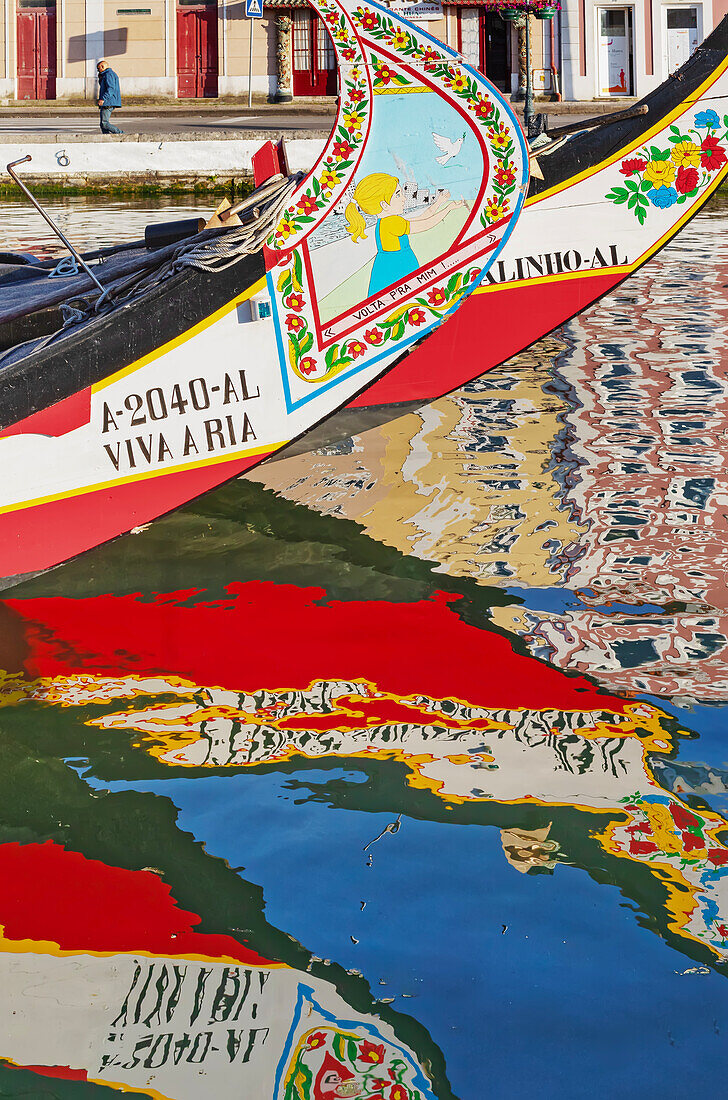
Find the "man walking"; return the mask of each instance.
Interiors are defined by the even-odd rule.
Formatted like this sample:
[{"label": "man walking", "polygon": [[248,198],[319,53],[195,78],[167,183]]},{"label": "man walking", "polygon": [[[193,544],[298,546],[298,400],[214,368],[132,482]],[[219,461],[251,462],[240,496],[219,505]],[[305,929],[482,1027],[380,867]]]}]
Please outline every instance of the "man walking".
[{"label": "man walking", "polygon": [[120,134],[124,132],[111,123],[111,115],[113,110],[121,106],[120,86],[117,74],[110,68],[105,60],[100,60],[97,65],[99,85],[100,130],[103,134]]}]

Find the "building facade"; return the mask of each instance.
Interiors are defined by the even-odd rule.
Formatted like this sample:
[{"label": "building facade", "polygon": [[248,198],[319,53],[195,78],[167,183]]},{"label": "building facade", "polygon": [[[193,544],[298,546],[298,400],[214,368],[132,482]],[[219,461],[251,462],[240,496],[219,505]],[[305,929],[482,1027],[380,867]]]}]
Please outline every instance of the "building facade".
[{"label": "building facade", "polygon": [[[306,0],[272,0],[264,5],[263,19],[246,19],[244,0],[0,0],[0,100],[95,99],[96,60],[105,56],[121,78],[124,95],[193,98],[248,95],[249,82],[254,95],[282,101],[301,97],[334,96],[337,89],[336,59],[328,34]],[[563,0],[562,10],[553,21],[532,19],[533,77],[536,92],[577,100],[643,96],[679,67],[728,10],[728,0]],[[456,49],[505,92],[522,88],[525,60],[523,35],[491,6],[467,0],[392,0],[390,7],[424,26],[428,32]]]},{"label": "building facade", "polygon": [[[338,75],[333,47],[324,26],[305,0],[272,0],[264,5],[263,19],[246,19],[244,0],[0,0],[0,101],[96,98],[96,62],[104,56],[120,77],[123,96],[168,96],[172,98],[214,98],[220,96],[248,96],[249,80],[254,96],[277,100],[336,95]],[[393,2],[390,7],[423,26],[433,36],[452,46],[505,92],[515,91],[524,77],[523,37],[492,8],[467,0],[409,0]],[[551,22],[532,19],[534,83],[539,92],[557,90],[557,34]]]},{"label": "building facade", "polygon": [[728,11],[728,0],[637,0],[631,3],[620,0],[563,0],[561,14],[561,67],[564,99],[583,100],[645,96],[685,62],[700,42],[707,37]]}]

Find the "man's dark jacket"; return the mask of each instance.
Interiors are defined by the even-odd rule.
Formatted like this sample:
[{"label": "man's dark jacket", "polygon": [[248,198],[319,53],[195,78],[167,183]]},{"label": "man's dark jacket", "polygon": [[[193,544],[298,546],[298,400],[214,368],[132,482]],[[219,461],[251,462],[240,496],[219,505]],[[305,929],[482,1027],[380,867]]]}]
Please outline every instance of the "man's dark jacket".
[{"label": "man's dark jacket", "polygon": [[121,107],[121,103],[120,86],[117,74],[112,69],[108,68],[99,74],[99,99],[103,101],[103,107]]}]

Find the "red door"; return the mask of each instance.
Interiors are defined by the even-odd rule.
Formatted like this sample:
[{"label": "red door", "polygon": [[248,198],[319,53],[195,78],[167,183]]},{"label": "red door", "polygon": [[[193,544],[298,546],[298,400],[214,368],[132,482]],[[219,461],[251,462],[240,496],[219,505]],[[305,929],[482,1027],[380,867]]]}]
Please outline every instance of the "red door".
[{"label": "red door", "polygon": [[299,96],[337,95],[337,77],[336,60],[332,42],[322,22],[315,13],[308,10],[293,9],[293,94]]},{"label": "red door", "polygon": [[54,6],[21,8],[17,14],[17,56],[18,100],[53,100],[56,95],[56,15]]},{"label": "red door", "polygon": [[177,8],[177,54],[178,98],[215,98],[218,93],[218,60],[217,5]]}]

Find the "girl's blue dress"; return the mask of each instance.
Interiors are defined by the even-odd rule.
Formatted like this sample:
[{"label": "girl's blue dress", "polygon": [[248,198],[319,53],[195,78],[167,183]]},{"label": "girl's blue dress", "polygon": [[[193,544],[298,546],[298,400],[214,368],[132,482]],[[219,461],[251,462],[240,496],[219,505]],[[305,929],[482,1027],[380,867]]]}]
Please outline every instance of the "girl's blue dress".
[{"label": "girl's blue dress", "polygon": [[373,296],[390,286],[400,282],[419,267],[419,263],[411,247],[408,234],[399,237],[400,248],[395,251],[383,251],[380,234],[380,219],[376,221],[375,236],[377,252],[371,272],[368,295]]}]

